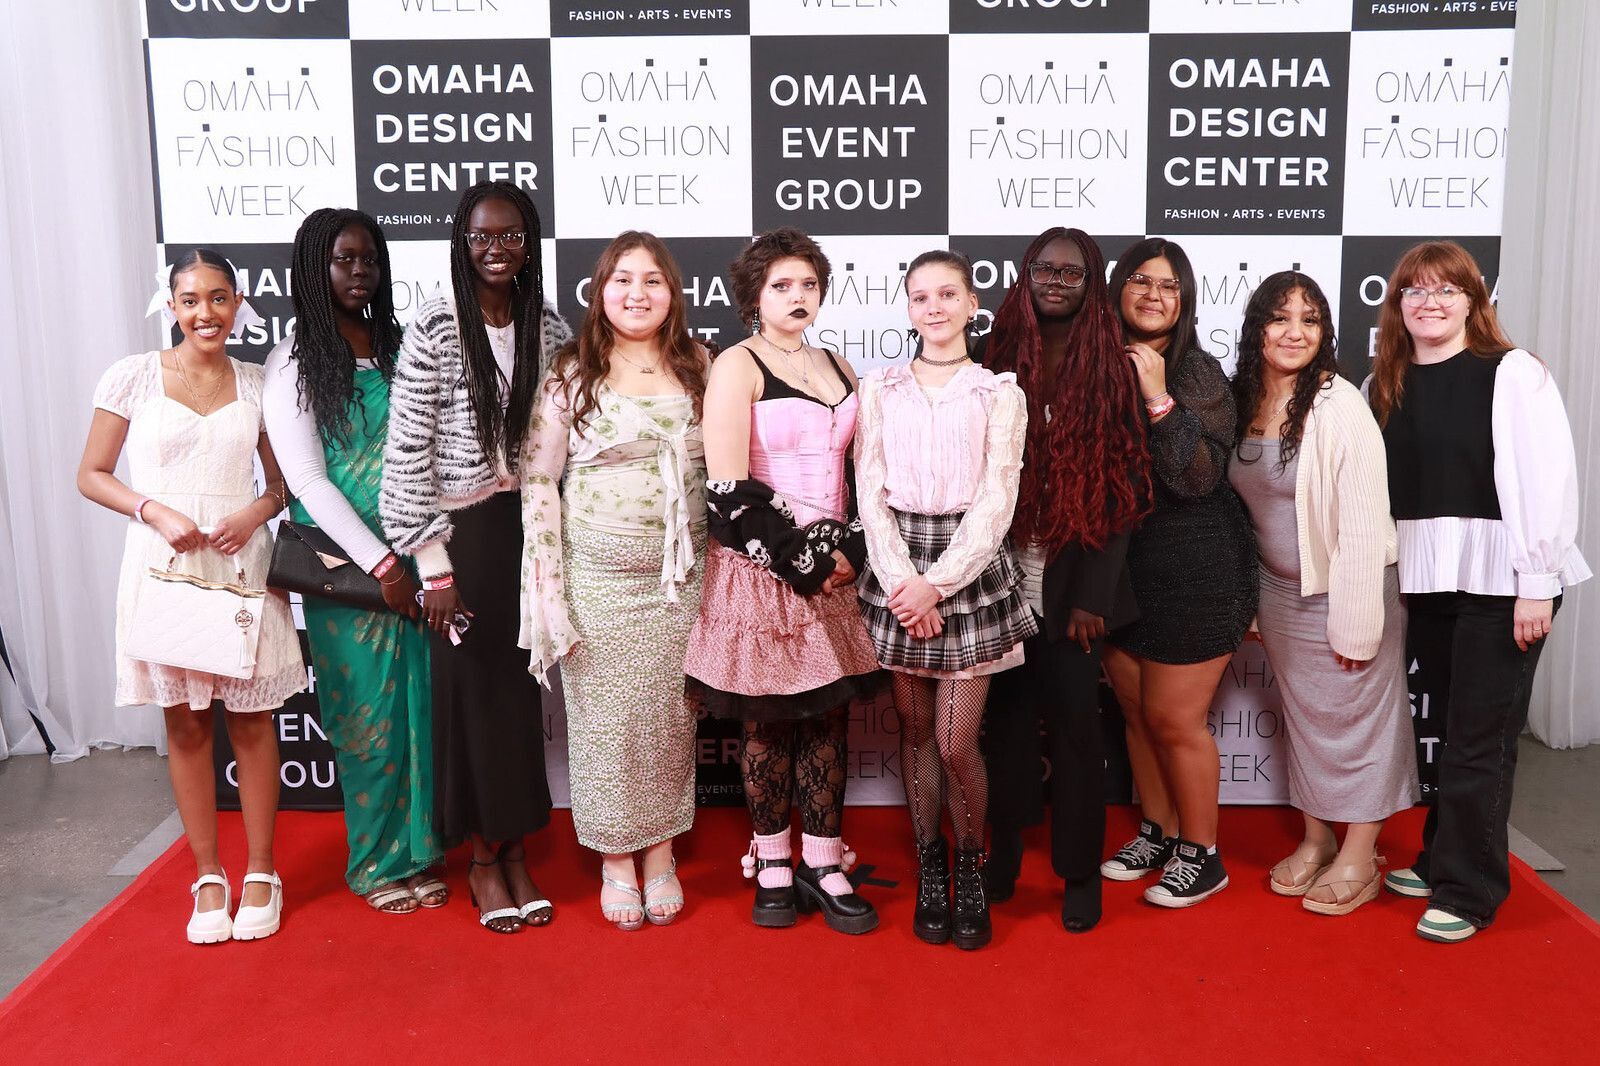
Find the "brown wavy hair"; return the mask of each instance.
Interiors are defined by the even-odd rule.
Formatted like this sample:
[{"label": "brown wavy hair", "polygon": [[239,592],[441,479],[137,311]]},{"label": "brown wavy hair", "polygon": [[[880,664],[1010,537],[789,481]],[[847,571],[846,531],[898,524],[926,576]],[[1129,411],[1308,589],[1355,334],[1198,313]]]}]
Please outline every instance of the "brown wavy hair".
[{"label": "brown wavy hair", "polygon": [[755,329],[761,293],[772,265],[783,258],[796,258],[807,262],[818,275],[819,302],[825,298],[831,276],[831,264],[816,241],[796,227],[784,226],[759,235],[741,251],[729,267],[736,307],[741,320]]},{"label": "brown wavy hair", "polygon": [[668,314],[656,337],[669,372],[692,398],[695,421],[701,418],[707,375],[705,354],[688,330],[681,271],[664,242],[649,232],[628,230],[614,238],[600,254],[589,286],[589,305],[578,332],[556,352],[547,387],[564,387],[573,406],[572,424],[579,425],[599,407],[596,391],[609,374],[616,333],[604,312],[602,289],[624,255],[641,248],[653,257],[669,289],[671,300]]},{"label": "brown wavy hair", "polygon": [[1405,373],[1415,354],[1415,344],[1404,323],[1400,289],[1417,284],[1423,277],[1432,277],[1460,288],[1471,302],[1465,325],[1467,348],[1475,356],[1486,359],[1501,356],[1515,347],[1501,330],[1478,264],[1464,247],[1454,241],[1426,241],[1404,252],[1389,278],[1385,298],[1380,310],[1376,351],[1368,400],[1380,426],[1386,425],[1388,416],[1402,400]]},{"label": "brown wavy hair", "polygon": [[[1123,327],[1107,282],[1105,260],[1097,244],[1083,230],[1057,227],[1042,232],[1025,250],[1021,271],[997,310],[985,352],[985,365],[997,372],[1014,371],[1028,403],[1028,423],[1020,492],[1011,530],[1018,543],[1037,543],[1052,557],[1074,541],[1099,550],[1111,536],[1134,527],[1150,509],[1150,466],[1142,407],[1135,374],[1123,349]],[[1028,279],[1029,266],[1046,245],[1058,238],[1068,239],[1080,250],[1086,269],[1084,300],[1066,333],[1066,356],[1054,378],[1047,371],[1037,313]]]}]

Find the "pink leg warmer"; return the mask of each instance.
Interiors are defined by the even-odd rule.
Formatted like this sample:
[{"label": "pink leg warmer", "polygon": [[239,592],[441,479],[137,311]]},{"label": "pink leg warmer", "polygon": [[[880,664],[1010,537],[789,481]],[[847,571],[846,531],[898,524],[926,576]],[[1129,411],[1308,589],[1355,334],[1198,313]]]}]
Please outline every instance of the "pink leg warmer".
[{"label": "pink leg warmer", "polygon": [[[802,852],[805,863],[814,869],[822,867],[840,865],[843,858],[843,847],[841,837],[820,837],[802,833]],[[838,896],[852,893],[854,889],[843,873],[837,872],[824,876],[820,881],[821,887],[831,895]]]},{"label": "pink leg warmer", "polygon": [[[753,836],[756,859],[775,860],[792,858],[790,831],[786,829],[777,833],[766,835],[757,834]],[[758,885],[765,888],[777,888],[790,886],[793,882],[791,869],[787,867],[768,867],[757,872]]]}]

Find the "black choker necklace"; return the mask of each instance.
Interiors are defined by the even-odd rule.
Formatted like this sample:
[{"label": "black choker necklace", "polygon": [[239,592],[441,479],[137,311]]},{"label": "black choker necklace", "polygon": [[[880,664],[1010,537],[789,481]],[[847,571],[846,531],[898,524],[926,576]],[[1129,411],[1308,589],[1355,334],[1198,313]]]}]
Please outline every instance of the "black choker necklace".
[{"label": "black choker necklace", "polygon": [[932,359],[923,354],[919,353],[913,358],[931,366],[940,367],[952,366],[970,360],[970,355],[965,354],[956,358],[945,360],[938,360]]}]

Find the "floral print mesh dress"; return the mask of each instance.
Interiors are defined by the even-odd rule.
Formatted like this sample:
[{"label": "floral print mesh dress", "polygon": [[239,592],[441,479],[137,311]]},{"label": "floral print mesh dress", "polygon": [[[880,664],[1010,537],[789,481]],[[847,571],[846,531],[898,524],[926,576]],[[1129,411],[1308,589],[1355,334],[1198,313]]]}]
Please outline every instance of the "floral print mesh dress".
[{"label": "floral print mesh dress", "polygon": [[691,398],[686,395],[628,396],[602,384],[597,391],[598,408],[579,425],[572,424],[573,403],[561,381],[553,376],[542,390],[523,464],[523,617],[521,645],[531,650],[530,670],[547,685],[549,668],[559,660],[566,702],[572,814],[579,843],[607,854],[633,852],[688,830],[694,817],[694,717],[685,704],[683,665],[688,636],[700,608],[700,561],[705,547],[704,449]]}]

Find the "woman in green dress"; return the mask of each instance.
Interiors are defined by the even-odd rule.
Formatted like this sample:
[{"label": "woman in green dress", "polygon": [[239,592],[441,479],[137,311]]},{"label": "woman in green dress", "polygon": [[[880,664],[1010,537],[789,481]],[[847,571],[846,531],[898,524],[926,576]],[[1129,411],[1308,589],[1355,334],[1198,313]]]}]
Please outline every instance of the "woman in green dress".
[{"label": "woman in green dress", "polygon": [[415,576],[380,537],[379,494],[389,410],[390,381],[402,334],[391,303],[389,251],[375,219],[352,209],[319,209],[309,215],[296,234],[293,257],[295,332],[270,351],[265,367],[264,420],[293,495],[292,520],[317,525],[360,567],[378,579],[389,611],[371,611],[308,597],[303,606],[323,724],[335,752],[344,799],[350,855],[346,878],[349,887],[380,912],[404,913],[445,904],[449,889],[431,869],[442,857],[433,824],[430,651],[417,602]]}]

